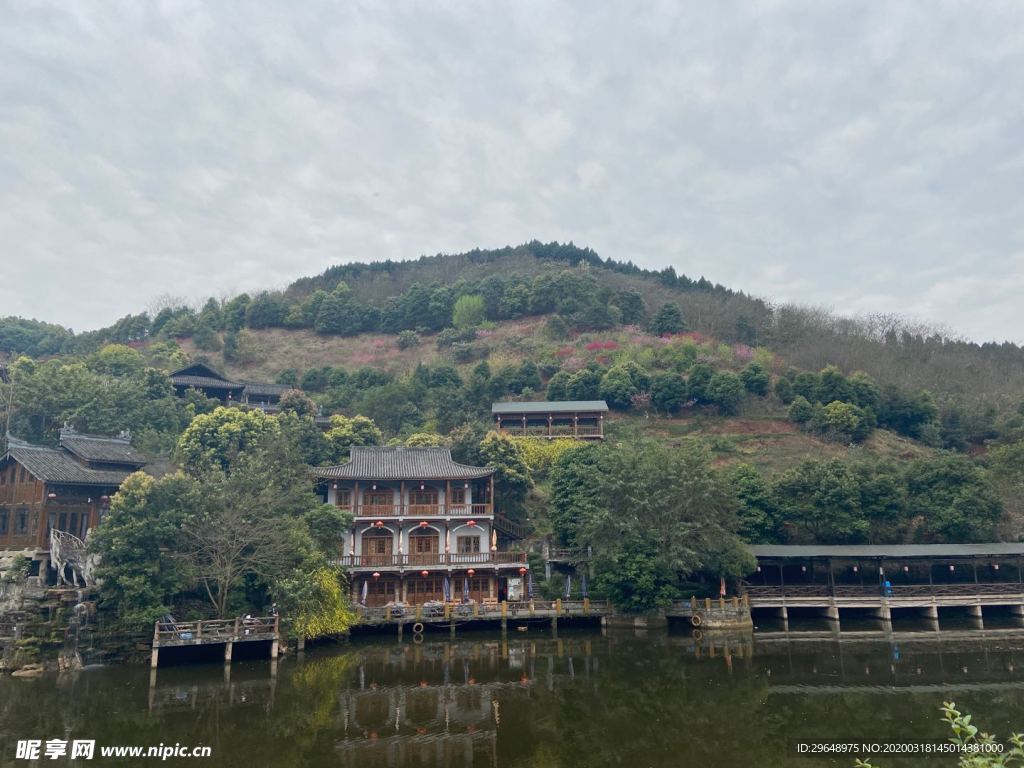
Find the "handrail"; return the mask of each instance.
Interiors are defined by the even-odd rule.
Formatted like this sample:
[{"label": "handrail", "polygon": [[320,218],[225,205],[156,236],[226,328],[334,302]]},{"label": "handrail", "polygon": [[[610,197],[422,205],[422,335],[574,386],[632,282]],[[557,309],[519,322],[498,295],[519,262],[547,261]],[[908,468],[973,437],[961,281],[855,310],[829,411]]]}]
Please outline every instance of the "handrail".
[{"label": "handrail", "polygon": [[410,567],[415,568],[423,566],[456,566],[482,564],[527,564],[527,553],[523,552],[492,551],[476,553],[423,553],[346,555],[335,559],[335,564],[345,567]]},{"label": "handrail", "polygon": [[164,640],[201,642],[205,640],[211,642],[223,642],[268,635],[276,636],[278,631],[278,616],[250,617],[231,619],[219,619],[192,621],[167,621],[159,620],[154,623],[154,643]]},{"label": "handrail", "polygon": [[810,585],[806,584],[765,586],[751,585],[746,587],[747,594],[752,597],[770,598],[777,597],[863,597],[885,596],[889,597],[946,596],[975,596],[1024,594],[1024,584],[1013,582],[998,582],[1000,583],[918,584],[892,584],[887,588],[881,585]]},{"label": "handrail", "polygon": [[447,504],[440,503],[436,504],[386,504],[382,505],[360,504],[340,505],[338,508],[351,513],[356,517],[388,518],[403,517],[488,517],[493,515],[493,505],[489,503],[453,503]]}]

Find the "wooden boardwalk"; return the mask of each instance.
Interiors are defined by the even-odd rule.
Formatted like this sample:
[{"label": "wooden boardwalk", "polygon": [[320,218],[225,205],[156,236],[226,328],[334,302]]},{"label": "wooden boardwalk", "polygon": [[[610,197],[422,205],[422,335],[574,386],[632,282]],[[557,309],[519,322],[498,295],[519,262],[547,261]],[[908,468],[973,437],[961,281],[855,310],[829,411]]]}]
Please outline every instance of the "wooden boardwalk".
[{"label": "wooden boardwalk", "polygon": [[466,604],[450,602],[408,606],[395,605],[380,607],[357,606],[360,626],[375,626],[396,625],[400,634],[405,626],[411,626],[414,632],[421,631],[427,626],[450,627],[452,631],[459,624],[471,622],[491,622],[499,625],[505,631],[509,621],[521,622],[533,620],[549,620],[556,626],[559,619],[599,618],[610,615],[612,611],[610,603],[605,601],[575,600],[559,600],[552,601],[542,600],[504,602],[470,603]]},{"label": "wooden boardwalk", "polygon": [[817,609],[831,620],[839,622],[840,611],[853,609],[871,612],[883,621],[890,622],[893,610],[911,610],[937,621],[939,608],[963,608],[981,622],[984,608],[1009,608],[1011,613],[1024,618],[1024,584],[1016,582],[982,584],[978,583],[922,585],[897,585],[888,589],[878,587],[835,585],[749,586],[746,593],[752,609],[774,609],[785,622],[791,609]]},{"label": "wooden boardwalk", "polygon": [[206,620],[189,622],[155,621],[151,660],[151,667],[157,668],[160,648],[208,645],[224,645],[224,662],[230,664],[234,642],[271,642],[271,658],[277,658],[280,638],[279,616],[269,617],[243,617],[225,620]]}]

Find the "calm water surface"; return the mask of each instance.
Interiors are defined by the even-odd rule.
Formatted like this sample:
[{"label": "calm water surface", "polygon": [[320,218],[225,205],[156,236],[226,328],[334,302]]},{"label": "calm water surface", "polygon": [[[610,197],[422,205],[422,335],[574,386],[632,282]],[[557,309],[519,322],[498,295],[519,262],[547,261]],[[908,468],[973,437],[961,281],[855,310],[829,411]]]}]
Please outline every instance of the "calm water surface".
[{"label": "calm water surface", "polygon": [[[1001,734],[1024,726],[1024,632],[960,631],[897,636],[897,640],[857,635],[839,640],[810,626],[785,638],[769,633],[728,640],[694,639],[689,632],[627,633],[561,632],[558,639],[537,628],[507,637],[465,632],[452,642],[446,634],[428,634],[421,644],[384,635],[313,650],[275,665],[263,660],[236,661],[227,675],[219,664],[161,667],[153,683],[147,667],[107,667],[31,680],[0,678],[0,765],[28,765],[14,759],[17,739],[95,739],[98,745],[188,744],[212,746],[212,758],[166,761],[174,765],[253,766],[453,766],[628,766],[851,766],[852,758],[797,758],[793,746],[796,741],[941,740],[946,735],[937,715],[942,700],[951,698],[975,714],[975,721]],[[877,761],[884,766],[953,765],[955,761],[902,759]],[[123,761],[97,758],[77,765],[158,765],[159,759]],[[40,765],[71,765],[66,757]]]}]

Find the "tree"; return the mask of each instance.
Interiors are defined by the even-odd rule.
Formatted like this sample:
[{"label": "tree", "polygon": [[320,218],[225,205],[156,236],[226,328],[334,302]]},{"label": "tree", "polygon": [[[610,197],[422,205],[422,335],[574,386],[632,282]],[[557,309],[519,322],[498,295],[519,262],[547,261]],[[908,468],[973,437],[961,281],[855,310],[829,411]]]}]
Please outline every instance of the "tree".
[{"label": "tree", "polygon": [[734,489],[740,504],[738,514],[740,522],[739,532],[746,541],[753,543],[771,543],[777,541],[777,511],[769,484],[757,468],[749,464],[739,464],[727,471],[728,484]]},{"label": "tree", "polygon": [[639,392],[628,370],[620,366],[616,366],[609,369],[602,378],[599,391],[601,398],[607,401],[609,406],[623,410],[629,408],[632,403],[632,397]]},{"label": "tree", "polygon": [[850,389],[846,377],[836,366],[829,365],[820,371],[818,377],[817,400],[825,405],[836,401],[845,402],[850,400]]},{"label": "tree", "polygon": [[679,333],[686,330],[686,325],[679,307],[675,304],[669,303],[665,303],[658,310],[652,319],[649,328],[650,332],[656,335],[661,336]]},{"label": "tree", "polygon": [[566,393],[571,400],[597,400],[600,395],[601,375],[596,370],[585,368],[571,375],[567,384]]},{"label": "tree", "polygon": [[405,447],[445,447],[449,445],[448,439],[441,435],[434,433],[416,433],[409,436],[404,442]]},{"label": "tree", "polygon": [[877,412],[881,397],[879,388],[874,379],[863,371],[855,371],[847,380],[850,401],[861,408],[869,408]]},{"label": "tree", "polygon": [[198,483],[180,472],[157,480],[139,471],[126,478],[111,500],[109,511],[90,537],[90,544],[101,557],[97,574],[101,584],[101,595],[104,602],[116,606],[118,618],[130,626],[145,627],[170,610],[174,597],[188,586],[189,577],[182,562],[166,556],[167,552],[178,551],[182,544],[181,527],[188,510],[198,503]]},{"label": "tree", "polygon": [[770,387],[770,377],[768,373],[760,363],[752,362],[741,371],[740,376],[747,391],[751,393],[762,397],[768,394]]},{"label": "tree", "polygon": [[738,539],[737,500],[723,477],[711,469],[709,456],[693,443],[673,450],[652,442],[637,442],[623,449],[608,446],[592,447],[589,452],[569,451],[556,461],[552,473],[552,517],[557,530],[579,551],[591,548],[598,587],[606,591],[617,605],[628,610],[645,610],[662,605],[678,594],[677,584],[704,569],[715,576],[740,577],[754,566]]},{"label": "tree", "polygon": [[792,401],[788,410],[788,416],[789,420],[802,425],[809,423],[815,414],[814,407],[803,395],[797,395]]},{"label": "tree", "polygon": [[200,475],[214,468],[218,468],[225,471],[242,453],[258,445],[264,438],[278,436],[280,432],[277,420],[259,410],[245,410],[220,406],[211,413],[196,416],[182,434],[177,445],[177,456],[183,468],[191,474]]},{"label": "tree", "polygon": [[547,399],[550,401],[563,401],[568,399],[568,389],[570,378],[570,374],[560,370],[549,379],[547,387]]},{"label": "tree", "polygon": [[346,633],[356,623],[358,618],[349,601],[344,587],[345,577],[341,571],[321,564],[308,572],[298,568],[290,575],[276,582],[272,588],[272,593],[280,611],[289,619],[291,629],[295,636],[310,639]]},{"label": "tree", "polygon": [[849,466],[836,459],[822,462],[808,461],[782,474],[772,485],[772,494],[781,524],[793,527],[795,537],[830,544],[863,541],[871,528],[861,509],[859,479]]},{"label": "tree", "polygon": [[227,616],[235,595],[241,600],[240,588],[247,583],[250,590],[258,584],[265,593],[271,585],[312,561],[317,553],[307,520],[322,509],[309,481],[306,467],[294,452],[267,439],[263,444],[237,456],[227,471],[214,467],[199,479],[199,501],[190,509],[183,522],[181,546],[173,556],[179,558],[194,576],[219,618]]},{"label": "tree", "polygon": [[505,506],[504,513],[514,518],[521,516],[527,493],[532,485],[531,475],[521,447],[512,439],[504,435],[491,431],[486,434],[479,446],[479,458],[486,466],[495,467],[495,495]]},{"label": "tree", "polygon": [[715,405],[722,414],[731,415],[737,413],[744,399],[745,389],[742,381],[739,376],[729,371],[719,371],[713,375],[707,386],[706,392],[708,400]]},{"label": "tree", "polygon": [[815,414],[815,427],[833,437],[843,440],[849,440],[853,439],[862,440],[869,436],[874,426],[873,419],[862,409],[850,403],[837,401],[832,401]]},{"label": "tree", "polygon": [[780,378],[776,383],[774,389],[775,396],[785,405],[789,405],[793,400],[795,396],[792,383],[788,378]]},{"label": "tree", "polygon": [[415,331],[409,330],[403,330],[398,335],[396,344],[400,350],[404,350],[420,345],[420,337]]},{"label": "tree", "polygon": [[485,319],[485,305],[483,297],[479,295],[467,295],[462,296],[455,302],[453,310],[453,323],[456,328],[464,330],[479,326]]},{"label": "tree", "polygon": [[714,370],[708,365],[703,363],[699,363],[692,366],[690,369],[687,381],[688,390],[690,397],[703,404],[710,402],[708,391],[708,386],[714,374]]},{"label": "tree", "polygon": [[687,385],[682,376],[676,373],[662,373],[653,377],[651,385],[651,402],[658,410],[668,414],[673,414],[679,411],[687,401]]},{"label": "tree", "polygon": [[907,504],[922,518],[922,525],[917,531],[918,538],[927,541],[950,542],[975,542],[993,540],[1003,509],[990,477],[985,470],[966,457],[948,453],[934,458],[920,459],[911,463],[906,469]]},{"label": "tree", "polygon": [[352,446],[365,446],[380,445],[383,440],[383,433],[370,418],[358,415],[350,418],[340,414],[330,416],[330,428],[325,435],[332,447],[334,460],[339,461],[346,459]]}]

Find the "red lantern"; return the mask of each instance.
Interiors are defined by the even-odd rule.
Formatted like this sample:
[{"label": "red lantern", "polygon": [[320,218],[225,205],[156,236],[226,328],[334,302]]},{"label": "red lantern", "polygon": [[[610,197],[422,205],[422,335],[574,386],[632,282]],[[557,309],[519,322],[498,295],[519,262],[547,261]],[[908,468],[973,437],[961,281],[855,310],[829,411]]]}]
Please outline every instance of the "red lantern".
[{"label": "red lantern", "polygon": [[467,570],[467,574],[472,577],[473,576],[475,575],[475,570],[471,568]]},{"label": "red lantern", "polygon": [[420,528],[424,528],[428,527],[428,523],[426,521],[422,521],[418,524]]},{"label": "red lantern", "polygon": [[48,498],[52,500],[57,498],[57,494],[55,492],[51,492],[48,494]]},{"label": "red lantern", "polygon": [[374,572],[373,571],[372,576],[374,579],[379,579],[381,575],[379,572]]},{"label": "red lantern", "polygon": [[422,577],[426,577],[429,575],[429,571],[424,569],[425,570],[421,570],[420,574]]},{"label": "red lantern", "polygon": [[526,574],[528,569],[524,567],[520,567],[518,570],[520,575],[522,576]]},{"label": "red lantern", "polygon": [[374,523],[375,528],[379,528],[383,527],[384,523],[379,520]]},{"label": "red lantern", "polygon": [[468,526],[472,527],[476,526],[476,521],[474,520],[469,520],[467,523]]}]

